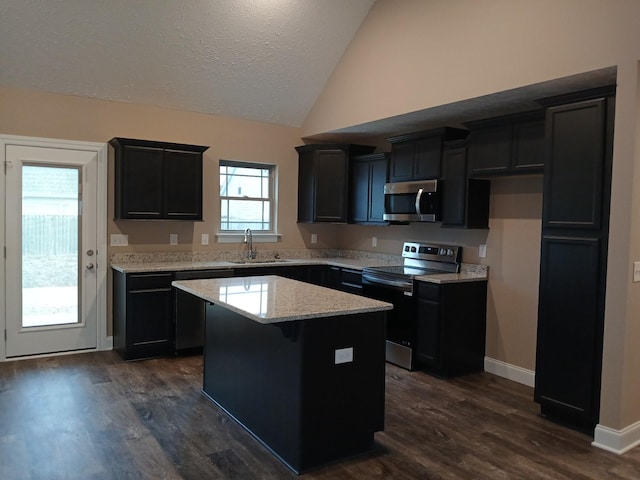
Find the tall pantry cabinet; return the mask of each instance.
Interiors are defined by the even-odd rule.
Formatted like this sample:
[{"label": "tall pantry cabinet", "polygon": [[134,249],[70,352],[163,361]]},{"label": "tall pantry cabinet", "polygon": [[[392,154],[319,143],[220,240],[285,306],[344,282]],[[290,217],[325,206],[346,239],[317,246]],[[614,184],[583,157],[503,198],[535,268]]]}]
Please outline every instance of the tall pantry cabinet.
[{"label": "tall pantry cabinet", "polygon": [[563,99],[563,104],[548,107],[546,121],[546,157],[544,180],[541,258],[535,388],[534,397],[543,414],[571,422],[577,426],[592,429],[598,423],[599,413],[603,339],[607,249],[609,221],[614,103],[614,88],[592,92],[583,98]]}]

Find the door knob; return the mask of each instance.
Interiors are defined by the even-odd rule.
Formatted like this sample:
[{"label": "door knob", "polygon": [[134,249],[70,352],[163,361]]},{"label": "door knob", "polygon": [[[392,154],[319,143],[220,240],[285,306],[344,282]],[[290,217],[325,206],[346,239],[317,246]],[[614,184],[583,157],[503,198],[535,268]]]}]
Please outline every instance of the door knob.
[{"label": "door knob", "polygon": [[90,263],[89,264],[88,263],[86,267],[89,271],[90,270],[94,269],[94,264]]}]

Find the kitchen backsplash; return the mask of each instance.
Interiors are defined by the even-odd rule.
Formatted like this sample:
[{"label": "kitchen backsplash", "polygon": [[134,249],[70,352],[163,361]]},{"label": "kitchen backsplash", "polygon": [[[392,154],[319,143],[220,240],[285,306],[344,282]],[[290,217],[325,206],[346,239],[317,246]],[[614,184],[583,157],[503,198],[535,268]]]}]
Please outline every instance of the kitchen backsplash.
[{"label": "kitchen backsplash", "polygon": [[[242,259],[247,255],[244,250],[235,250],[231,251],[189,252],[152,252],[130,253],[116,253],[111,256],[111,263],[136,263],[159,262],[183,262],[188,261],[201,262],[234,261]],[[400,255],[394,255],[351,250],[331,249],[297,249],[295,250],[270,250],[258,251],[256,260],[277,258],[290,259],[329,258],[347,258],[367,260],[375,260],[383,264],[398,264],[403,262]]]},{"label": "kitchen backsplash", "polygon": [[[111,256],[111,264],[136,263],[181,262],[197,262],[236,261],[244,258],[246,251],[234,251],[186,252],[157,252],[135,253],[118,253]],[[306,259],[341,258],[374,261],[381,265],[385,264],[393,265],[402,263],[402,256],[352,250],[330,249],[300,249],[298,250],[269,250],[258,252],[257,260],[278,258],[289,259]],[[486,265],[462,263],[460,270],[466,273],[487,274],[489,267]]]}]

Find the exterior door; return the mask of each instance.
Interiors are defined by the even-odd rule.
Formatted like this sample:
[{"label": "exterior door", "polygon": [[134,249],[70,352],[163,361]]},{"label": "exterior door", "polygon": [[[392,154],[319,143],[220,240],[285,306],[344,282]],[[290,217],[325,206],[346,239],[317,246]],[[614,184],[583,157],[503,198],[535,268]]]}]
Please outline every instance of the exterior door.
[{"label": "exterior door", "polygon": [[98,222],[100,218],[98,204],[99,151],[92,149],[36,146],[32,145],[6,144],[4,149],[6,170],[5,182],[5,301],[6,357],[13,357],[98,348],[99,283],[98,266],[103,270],[106,266],[98,262]]}]

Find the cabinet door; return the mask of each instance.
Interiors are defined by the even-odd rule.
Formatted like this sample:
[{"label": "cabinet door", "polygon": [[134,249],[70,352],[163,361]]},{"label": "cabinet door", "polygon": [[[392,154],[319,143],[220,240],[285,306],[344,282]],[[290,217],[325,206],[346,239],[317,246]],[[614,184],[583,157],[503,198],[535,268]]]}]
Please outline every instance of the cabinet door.
[{"label": "cabinet door", "polygon": [[413,142],[400,142],[392,145],[389,178],[390,182],[396,182],[409,181],[413,179],[414,171],[414,154],[415,148]]},{"label": "cabinet door", "polygon": [[512,168],[513,172],[531,170],[542,171],[544,164],[544,129],[545,127],[544,120],[515,123],[513,129],[513,141]]},{"label": "cabinet door", "polygon": [[[357,223],[365,223],[369,221],[370,181],[370,161],[358,159],[351,162],[349,176],[350,176],[349,201],[350,216],[349,221]],[[382,220],[382,214],[379,219]]]},{"label": "cabinet door", "polygon": [[603,306],[599,303],[600,267],[600,243],[599,239],[544,236],[542,242],[536,370],[535,400],[545,406],[559,409],[572,418],[594,425],[597,421],[601,344],[600,320]]},{"label": "cabinet door", "polygon": [[166,355],[171,352],[173,340],[173,294],[171,284],[172,274],[168,273],[161,274],[133,274],[127,276],[126,319],[126,358],[140,358],[153,356]]},{"label": "cabinet door", "polygon": [[545,166],[544,187],[543,228],[561,228],[600,229],[602,221],[603,170],[605,118],[605,99],[596,99],[569,105],[549,108],[547,118],[548,162]]},{"label": "cabinet door", "polygon": [[202,154],[195,152],[191,152],[171,150],[165,150],[164,157],[164,170],[165,174],[164,189],[164,213],[168,219],[185,220],[202,220]]},{"label": "cabinet door", "polygon": [[119,218],[146,219],[161,218],[163,209],[163,149],[135,146],[124,146],[122,155],[121,178],[117,179],[122,183],[121,200],[119,206]]},{"label": "cabinet door", "polygon": [[500,173],[507,172],[510,167],[512,151],[512,129],[511,124],[491,127],[481,128],[472,132],[469,138],[469,170],[471,174],[481,174]]},{"label": "cabinet door", "polygon": [[362,275],[361,271],[343,268],[342,267],[340,274],[340,290],[350,293],[361,295],[363,287],[362,284]]},{"label": "cabinet door", "polygon": [[386,154],[375,154],[352,158],[349,171],[349,221],[355,223],[383,223],[384,205],[384,186],[387,180],[388,162]]},{"label": "cabinet door", "polygon": [[315,153],[311,151],[299,153],[298,189],[298,222],[313,222],[314,218],[315,190],[316,186],[315,177]]},{"label": "cabinet door", "polygon": [[371,162],[369,175],[370,181],[369,206],[368,221],[373,222],[383,222],[384,208],[384,186],[387,181],[388,162],[386,157],[379,160],[375,160]]},{"label": "cabinet door", "polygon": [[440,177],[441,170],[442,140],[442,136],[434,136],[421,139],[415,141],[414,148],[414,164],[413,179],[419,180],[426,179],[436,179]]},{"label": "cabinet door", "polygon": [[346,222],[347,186],[347,177],[348,169],[346,152],[339,150],[322,150],[316,152],[316,176],[315,181],[316,185],[315,190],[316,194],[315,203],[315,216],[314,220],[320,222]]},{"label": "cabinet door", "polygon": [[445,150],[442,164],[443,168],[442,191],[441,197],[442,203],[442,224],[457,225],[461,226],[465,224],[465,210],[467,191],[466,160],[466,148],[461,147]]}]

